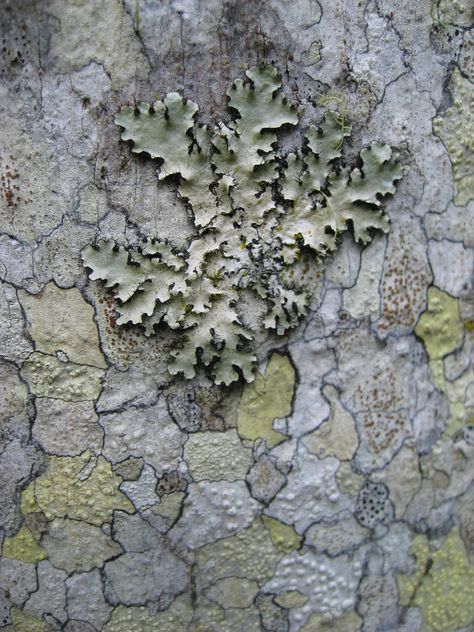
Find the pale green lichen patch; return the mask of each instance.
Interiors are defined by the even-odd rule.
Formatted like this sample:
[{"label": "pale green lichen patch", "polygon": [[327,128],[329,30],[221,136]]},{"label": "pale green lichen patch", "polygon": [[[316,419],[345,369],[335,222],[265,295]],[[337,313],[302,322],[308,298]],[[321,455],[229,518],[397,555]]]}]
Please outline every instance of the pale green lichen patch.
[{"label": "pale green lichen patch", "polygon": [[191,434],[184,447],[184,456],[193,480],[197,481],[205,479],[212,480],[227,480],[231,481],[245,478],[246,473],[253,463],[251,450],[244,447],[236,431],[233,429],[225,432],[203,432]]},{"label": "pale green lichen patch", "polygon": [[295,590],[296,591],[289,591],[280,593],[275,599],[275,602],[282,607],[287,609],[296,608],[302,607],[308,601],[308,597],[299,591]]},{"label": "pale green lichen patch", "polygon": [[398,585],[401,605],[415,606],[422,609],[426,624],[435,632],[451,632],[469,625],[474,617],[474,566],[468,556],[465,547],[457,529],[453,529],[449,534],[440,548],[431,552],[426,535],[417,535],[413,542],[412,552],[416,560],[416,566],[412,575],[398,575]]},{"label": "pale green lichen patch", "polygon": [[428,292],[428,306],[421,316],[415,330],[416,334],[423,340],[427,353],[431,361],[438,360],[451,353],[462,344],[464,331],[459,311],[459,301],[435,287],[429,287]]},{"label": "pale green lichen patch", "polygon": [[48,625],[38,616],[17,608],[13,608],[11,612],[11,618],[14,632],[48,632]]},{"label": "pale green lichen patch", "polygon": [[93,309],[83,298],[78,289],[74,288],[66,290],[58,288],[52,281],[38,294],[32,295],[24,291],[19,291],[19,297],[26,314],[29,326],[29,332],[35,342],[36,350],[51,355],[61,352],[65,354],[70,361],[79,364],[85,364],[103,368],[107,368],[99,346],[99,340]]},{"label": "pale green lichen patch", "polygon": [[442,291],[435,287],[430,287],[428,291],[428,306],[426,310],[421,316],[415,330],[416,334],[422,338],[430,360],[430,368],[433,381],[436,386],[446,396],[449,406],[449,414],[446,421],[444,432],[444,436],[451,436],[469,422],[470,413],[466,398],[466,390],[472,378],[472,369],[462,372],[454,379],[446,373],[450,360],[454,361],[456,351],[469,342],[466,333],[468,326],[463,323],[460,312],[459,300]]},{"label": "pale green lichen patch", "polygon": [[317,613],[313,614],[308,620],[305,625],[301,628],[301,632],[358,632],[363,624],[363,620],[358,613],[354,611],[346,612],[336,619],[329,620],[325,615]]},{"label": "pale green lichen patch", "polygon": [[274,419],[283,418],[290,414],[294,393],[296,375],[294,367],[287,356],[275,353],[271,357],[263,377],[259,372],[253,384],[245,386],[239,405],[237,425],[237,430],[241,438],[245,439],[254,440],[261,438],[265,439],[268,447],[272,447],[285,440],[287,436],[274,430],[273,425]]},{"label": "pale green lichen patch", "polygon": [[86,521],[91,524],[99,526],[104,522],[110,521],[115,510],[122,510],[133,513],[134,507],[124,494],[118,489],[123,480],[114,473],[109,462],[102,457],[94,458],[90,450],[77,457],[49,457],[48,464],[48,469],[31,484],[37,504],[48,520],[56,518],[67,518]]},{"label": "pale green lichen patch", "polygon": [[120,554],[122,550],[121,546],[115,542],[99,528],[81,520],[73,520],[57,518],[49,523],[48,532],[42,537],[42,544],[48,554],[48,559],[56,568],[63,569],[70,573],[81,571],[88,571],[96,567],[101,567],[105,561]]},{"label": "pale green lichen patch", "polygon": [[111,617],[108,623],[102,628],[102,632],[155,632],[158,630],[161,632],[175,632],[178,630],[186,630],[193,617],[193,610],[188,596],[182,596],[174,600],[168,609],[164,610],[153,615],[147,607],[128,607],[120,605],[113,610]]},{"label": "pale green lichen patch", "polygon": [[442,115],[433,120],[434,131],[443,141],[448,151],[452,164],[456,193],[453,201],[459,205],[465,205],[470,200],[474,198],[474,155],[473,151],[474,141],[474,93],[470,81],[462,76],[457,69],[453,74],[451,81],[451,89],[453,97],[453,102],[450,108]]},{"label": "pale green lichen patch", "polygon": [[324,390],[324,394],[329,400],[331,404],[331,417],[318,428],[303,438],[303,443],[311,453],[321,458],[329,456],[334,456],[340,460],[351,460],[355,453],[359,444],[359,440],[353,417],[342,405],[338,398],[337,391],[333,386],[327,385]]},{"label": "pale green lichen patch", "polygon": [[159,532],[167,532],[179,518],[182,508],[182,504],[185,497],[184,492],[175,491],[171,493],[163,495],[161,498],[160,503],[153,505],[147,512],[147,518]]},{"label": "pale green lichen patch", "polygon": [[471,27],[474,19],[474,8],[471,0],[440,0],[437,2],[433,0],[433,4],[436,5],[436,11],[438,20],[443,24],[447,24],[464,27]]},{"label": "pale green lichen patch", "polygon": [[21,370],[21,375],[27,382],[33,394],[42,397],[61,399],[68,401],[81,401],[98,399],[101,389],[101,381],[104,375],[104,370],[92,366],[77,364],[67,361],[63,361],[52,355],[47,355],[40,352],[33,352],[25,362]]},{"label": "pale green lichen patch", "polygon": [[16,535],[5,538],[3,545],[2,552],[4,557],[10,558],[24,562],[28,562],[32,563],[37,562],[46,558],[46,551],[40,546],[36,542],[31,532],[26,526],[22,526]]},{"label": "pale green lichen patch", "polygon": [[205,593],[209,600],[215,602],[222,607],[227,608],[249,608],[253,602],[259,589],[257,582],[239,577],[228,577],[219,580],[205,591]]},{"label": "pale green lichen patch", "polygon": [[215,383],[229,384],[242,376],[248,383],[254,379],[256,358],[253,353],[254,334],[239,306],[239,298],[248,293],[261,307],[260,328],[274,329],[280,336],[296,325],[306,313],[313,289],[304,272],[310,258],[317,261],[337,248],[339,236],[351,227],[356,241],[366,244],[375,228],[387,232],[389,223],[382,211],[382,197],[395,192],[395,182],[403,176],[396,151],[376,142],[360,152],[359,168],[350,168],[342,162],[342,146],[351,129],[344,116],[328,110],[319,128],[311,127],[306,131],[303,148],[284,154],[278,149],[277,129],[298,124],[299,116],[280,91],[282,83],[274,67],[249,68],[245,82],[237,79],[227,93],[234,119],[210,129],[196,125],[197,105],[173,92],[151,107],[143,102],[138,108],[122,107],[115,120],[123,129],[122,139],[133,141],[133,151],[161,159],[159,178],[178,177],[178,194],[185,202],[194,223],[194,234],[187,248],[179,250],[162,238],[142,241],[131,248],[106,239],[84,249],[81,256],[92,280],[103,280],[117,298],[118,324],[140,324],[150,336],[161,322],[181,333],[180,345],[172,351],[168,371],[192,378],[199,363],[209,367]]},{"label": "pale green lichen patch", "polygon": [[285,524],[278,520],[265,515],[263,515],[262,518],[264,524],[269,531],[272,541],[277,548],[285,553],[289,553],[294,550],[299,549],[302,543],[303,537],[297,534],[293,526]]},{"label": "pale green lichen patch", "polygon": [[203,546],[195,552],[197,568],[199,572],[199,586],[206,587],[225,577],[233,576],[244,577],[250,580],[255,580],[259,585],[271,578],[277,563],[283,556],[283,552],[276,548],[267,529],[258,517],[249,527],[230,537],[221,539],[213,543]]}]

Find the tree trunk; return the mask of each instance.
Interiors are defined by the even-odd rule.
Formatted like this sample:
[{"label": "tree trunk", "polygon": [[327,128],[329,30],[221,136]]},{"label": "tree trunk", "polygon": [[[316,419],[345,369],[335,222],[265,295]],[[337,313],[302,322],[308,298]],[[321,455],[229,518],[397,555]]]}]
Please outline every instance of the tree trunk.
[{"label": "tree trunk", "polygon": [[373,0],[207,0],[4,0],[2,7],[0,195],[2,456],[0,466],[3,549],[0,561],[0,628],[18,632],[61,630],[72,632],[299,630],[467,632],[474,623],[473,513],[474,380],[472,360],[474,231],[473,5],[472,0],[401,1]]}]

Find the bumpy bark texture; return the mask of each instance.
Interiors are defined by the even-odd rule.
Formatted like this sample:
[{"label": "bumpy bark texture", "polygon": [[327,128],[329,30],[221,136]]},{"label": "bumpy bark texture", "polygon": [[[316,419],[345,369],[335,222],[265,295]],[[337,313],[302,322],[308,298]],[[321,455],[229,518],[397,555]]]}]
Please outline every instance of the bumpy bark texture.
[{"label": "bumpy bark texture", "polygon": [[[215,631],[468,632],[474,623],[474,378],[472,355],[474,319],[473,60],[473,0],[334,0],[208,0],[55,0],[15,2],[1,2],[0,293],[1,498],[0,629],[10,632],[204,632]],[[402,175],[394,197],[369,199],[389,221],[361,241],[340,230],[319,231],[314,251],[330,243],[318,264],[304,258],[311,234],[311,209],[327,210],[333,183],[366,190],[370,178],[358,156],[372,144],[381,158],[395,147]],[[242,240],[243,218],[223,237],[208,200],[218,208],[228,194],[237,214],[249,204],[266,218],[279,207],[270,242],[302,250],[297,274],[278,277],[286,293],[277,314],[273,276],[281,260],[269,248],[259,301],[237,275],[225,310],[218,308],[222,272],[211,264],[241,244],[238,262],[253,257],[250,244],[266,238],[258,222],[250,221]],[[113,121],[120,110],[125,130],[149,112],[139,103],[199,104],[197,121],[220,131],[209,162],[192,161],[208,142],[197,132],[168,179],[161,160],[137,153]],[[144,280],[130,262],[146,260],[160,297],[174,294],[157,273],[190,266],[192,253],[202,245],[195,232],[214,244],[205,283],[192,286],[199,274],[187,273],[167,323],[213,308],[205,346],[197,342],[183,361],[179,329],[152,322],[153,337],[140,328]],[[248,70],[273,66],[281,74],[283,91],[300,120],[283,107],[288,125],[279,130],[274,171],[255,176],[258,162],[276,148],[267,142],[278,122],[244,138],[225,91]],[[305,133],[330,109],[329,121],[351,121],[352,133],[331,165],[332,175],[303,197],[298,186],[318,160]],[[252,383],[244,383],[231,360],[215,380],[202,368],[225,356],[219,330],[236,330],[237,320],[253,339],[249,366],[237,363]],[[140,308],[130,312],[117,302],[113,260],[117,255]],[[93,243],[107,244],[106,285],[89,279],[82,260],[85,252],[100,266]],[[283,218],[297,216],[298,205],[306,212],[303,231],[285,231]],[[248,174],[226,150],[245,143]],[[297,316],[277,334],[263,326],[271,312],[273,329],[290,317],[289,304]],[[259,184],[244,194],[244,175]],[[177,358],[177,376],[168,371],[169,356]],[[177,300],[192,288],[193,304]],[[194,350],[207,349],[209,363]]]}]

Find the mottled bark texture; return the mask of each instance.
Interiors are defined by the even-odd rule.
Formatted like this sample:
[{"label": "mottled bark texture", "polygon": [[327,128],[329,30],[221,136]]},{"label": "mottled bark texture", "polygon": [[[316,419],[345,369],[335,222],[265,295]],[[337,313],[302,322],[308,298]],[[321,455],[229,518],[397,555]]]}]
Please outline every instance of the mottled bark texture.
[{"label": "mottled bark texture", "polygon": [[[474,622],[473,510],[474,378],[472,361],[474,226],[473,155],[473,0],[241,0],[5,0],[1,2],[0,297],[1,496],[0,627],[9,632],[149,632],[214,631],[469,632]],[[185,253],[194,229],[189,209],[177,193],[179,176],[158,183],[160,161],[131,151],[113,120],[120,108],[161,100],[174,91],[199,104],[200,123],[232,122],[225,91],[252,66],[276,67],[288,100],[298,108],[300,124],[279,134],[280,160],[302,143],[304,130],[319,123],[329,108],[352,123],[352,134],[343,147],[343,160],[354,167],[361,149],[375,141],[397,149],[404,172],[394,195],[382,203],[391,225],[387,234],[375,231],[367,247],[345,235],[334,254],[304,270],[313,295],[307,316],[288,334],[258,333],[255,352],[258,368],[255,382],[216,386],[201,368],[191,381],[168,373],[166,360],[180,338],[166,326],[149,338],[138,325],[118,325],[112,291],[89,279],[80,257],[84,248],[102,238],[127,247],[148,236],[166,240]],[[251,321],[261,316],[247,293],[239,306]]]}]

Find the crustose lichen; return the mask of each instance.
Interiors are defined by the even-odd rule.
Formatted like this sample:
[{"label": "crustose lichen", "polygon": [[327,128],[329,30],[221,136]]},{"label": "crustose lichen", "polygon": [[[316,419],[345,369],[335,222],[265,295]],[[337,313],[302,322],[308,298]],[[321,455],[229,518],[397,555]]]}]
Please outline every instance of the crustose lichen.
[{"label": "crustose lichen", "polygon": [[172,351],[168,371],[192,378],[199,362],[210,368],[215,382],[228,384],[238,379],[240,372],[247,381],[252,381],[256,359],[252,352],[253,332],[245,325],[238,305],[242,293],[249,292],[265,306],[261,326],[282,335],[306,314],[311,293],[298,269],[309,255],[319,259],[336,249],[340,235],[351,227],[356,240],[365,244],[371,239],[371,229],[388,230],[388,221],[381,208],[381,197],[395,192],[394,183],[403,176],[396,154],[390,147],[375,142],[360,152],[361,168],[349,168],[341,162],[342,145],[352,128],[338,112],[328,110],[320,126],[307,128],[302,149],[283,155],[279,150],[275,131],[285,125],[297,126],[299,116],[280,91],[281,82],[273,66],[248,69],[246,81],[236,80],[227,93],[234,120],[211,129],[195,124],[197,105],[174,92],[152,106],[142,102],[138,112],[128,106],[121,109],[114,121],[123,128],[122,140],[133,140],[133,151],[161,159],[159,180],[176,175],[179,179],[178,193],[191,213],[196,232],[183,252],[164,240],[152,239],[131,247],[104,240],[83,249],[82,258],[93,280],[103,280],[117,298],[118,324],[141,324],[149,336],[161,322],[181,333],[179,347]]}]

